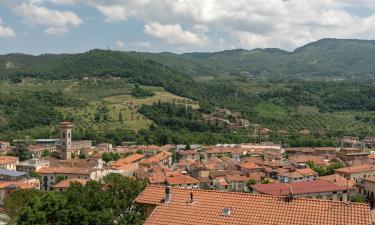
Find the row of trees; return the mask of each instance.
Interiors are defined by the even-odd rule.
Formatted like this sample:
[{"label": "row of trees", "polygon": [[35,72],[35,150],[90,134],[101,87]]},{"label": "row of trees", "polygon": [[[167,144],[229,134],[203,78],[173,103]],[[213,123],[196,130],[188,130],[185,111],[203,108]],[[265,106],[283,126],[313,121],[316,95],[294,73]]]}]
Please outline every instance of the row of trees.
[{"label": "row of trees", "polygon": [[28,225],[37,224],[50,225],[54,224],[63,225],[104,225],[119,224],[128,225],[133,224],[135,225],[143,223],[145,218],[145,209],[141,206],[133,203],[134,199],[145,188],[145,183],[116,174],[111,174],[104,178],[103,182],[90,181],[84,186],[78,183],[72,183],[67,190],[62,192],[54,191],[44,193],[34,189],[22,190],[18,190],[5,199],[5,207],[12,220],[9,224]]}]

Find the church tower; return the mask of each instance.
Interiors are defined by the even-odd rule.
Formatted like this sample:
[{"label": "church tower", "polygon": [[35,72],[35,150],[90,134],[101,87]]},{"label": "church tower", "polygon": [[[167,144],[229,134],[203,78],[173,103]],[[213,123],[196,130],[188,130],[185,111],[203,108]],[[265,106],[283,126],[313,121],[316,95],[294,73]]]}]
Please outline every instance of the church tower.
[{"label": "church tower", "polygon": [[71,154],[72,132],[73,124],[70,122],[61,122],[59,128],[60,126],[60,145],[61,159],[68,160],[72,159],[71,158]]}]

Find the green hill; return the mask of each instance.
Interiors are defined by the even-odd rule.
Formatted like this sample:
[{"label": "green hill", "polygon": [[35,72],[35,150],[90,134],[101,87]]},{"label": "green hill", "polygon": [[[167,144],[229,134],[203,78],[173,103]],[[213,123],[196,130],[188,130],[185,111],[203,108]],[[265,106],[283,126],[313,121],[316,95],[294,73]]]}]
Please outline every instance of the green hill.
[{"label": "green hill", "polygon": [[298,48],[294,52],[289,52],[279,49],[262,49],[244,50],[238,49],[212,53],[188,53],[184,54],[162,53],[153,54],[151,53],[131,53],[134,55],[152,59],[179,71],[195,75],[246,74],[257,76],[282,76],[306,78],[311,78],[316,76],[341,77],[350,77],[354,76],[374,78],[375,70],[375,64],[373,60],[375,56],[375,41],[334,39],[323,39]]}]

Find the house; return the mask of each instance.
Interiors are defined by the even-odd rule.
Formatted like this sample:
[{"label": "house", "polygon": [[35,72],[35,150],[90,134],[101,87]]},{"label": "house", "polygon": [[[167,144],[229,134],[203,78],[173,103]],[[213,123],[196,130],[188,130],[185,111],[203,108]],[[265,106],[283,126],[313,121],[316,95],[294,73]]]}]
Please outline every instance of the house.
[{"label": "house", "polygon": [[242,175],[226,175],[226,181],[228,182],[230,191],[248,192],[247,182],[252,179],[253,181],[254,179],[257,183],[260,182],[261,182],[262,176],[260,173],[253,173],[249,175],[240,176]]},{"label": "house", "polygon": [[146,145],[148,146],[140,145],[142,146],[138,146],[132,147],[138,151],[140,151],[147,156],[151,156],[156,154],[160,152],[161,151],[161,147],[154,145]]},{"label": "house", "polygon": [[375,177],[369,177],[363,179],[361,185],[358,185],[358,192],[364,196],[365,196],[367,201],[370,202],[371,207],[374,207],[375,205]]},{"label": "house", "polygon": [[4,206],[4,202],[5,198],[9,196],[12,193],[17,190],[26,189],[39,189],[40,186],[39,179],[31,178],[33,179],[28,179],[16,181],[7,181],[1,180],[0,183],[0,206]]},{"label": "house", "polygon": [[245,162],[239,165],[241,173],[242,174],[249,174],[255,172],[260,172],[264,171],[264,168],[261,166],[251,161],[246,161],[248,162]]},{"label": "house", "polygon": [[18,157],[8,156],[0,156],[0,168],[11,170],[16,170],[16,166],[19,162],[19,158]]},{"label": "house", "polygon": [[313,148],[305,147],[294,147],[290,148],[286,148],[285,151],[286,154],[292,156],[296,155],[297,156],[303,155],[308,156],[310,156],[314,155],[315,152]]},{"label": "house", "polygon": [[315,148],[314,149],[314,154],[317,155],[334,155],[336,153],[337,149],[338,148],[330,147],[317,147]]},{"label": "house", "polygon": [[316,225],[339,225],[343,224],[348,225],[371,225],[370,207],[366,204],[356,203],[298,198],[289,198],[284,196],[256,195],[245,193],[215,191],[154,186],[148,186],[135,200],[136,203],[146,206],[147,218],[144,225],[173,225],[177,224],[182,225],[207,225],[230,224],[254,224],[271,225],[278,224],[299,225],[303,224]]},{"label": "house", "polygon": [[111,173],[117,173],[127,177],[133,177],[138,168],[138,164],[136,163],[127,163],[129,164],[124,164],[120,166],[112,167]]},{"label": "house", "polygon": [[54,185],[52,186],[53,190],[64,191],[69,188],[72,183],[81,183],[79,184],[84,185],[86,184],[88,180],[84,179],[73,178],[71,179],[66,179],[62,180]]},{"label": "house", "polygon": [[347,179],[353,180],[356,182],[360,182],[361,180],[362,179],[375,176],[375,165],[369,164],[363,164],[361,165],[348,167],[340,168],[335,170],[335,173],[342,176]]},{"label": "house", "polygon": [[341,141],[341,148],[361,148],[363,147],[363,143],[361,141],[360,142],[358,137],[344,137]]},{"label": "house", "polygon": [[207,149],[206,150],[207,158],[218,157],[223,157],[225,156],[231,158],[235,160],[240,161],[241,156],[245,154],[246,153],[246,149],[233,147],[211,147]]},{"label": "house", "polygon": [[149,176],[148,177],[147,176],[148,184],[153,185],[165,185],[166,180],[166,176],[165,172],[156,172],[154,173],[153,173]]},{"label": "house", "polygon": [[291,195],[295,198],[307,198],[320,199],[340,201],[348,202],[348,192],[354,191],[352,189],[337,185],[331,182],[324,180],[316,180],[312,181],[308,181],[292,183],[287,184],[283,183],[261,184],[251,185],[255,193],[260,194],[264,194],[276,196],[286,196]]},{"label": "house", "polygon": [[333,183],[339,186],[347,187],[351,189],[354,187],[355,183],[355,181],[353,180],[349,180],[338,174],[330,174],[332,175],[322,176],[318,177],[317,179],[321,180],[325,180]]},{"label": "house", "polygon": [[44,167],[35,172],[41,176],[41,190],[49,191],[51,188],[55,183],[57,177],[60,176],[65,178],[66,179],[76,178],[81,179],[90,180],[98,180],[108,174],[108,170],[99,170],[88,168],[66,167]]},{"label": "house", "polygon": [[39,158],[35,158],[31,159],[19,162],[16,166],[16,170],[19,171],[26,172],[31,173],[29,172],[34,172],[40,169],[40,168],[47,167],[49,166],[49,162],[50,161]]},{"label": "house", "polygon": [[186,175],[178,174],[174,174],[166,178],[166,185],[168,185],[172,187],[176,187],[191,188],[199,188],[199,180],[193,178],[193,177]]},{"label": "house", "polygon": [[318,166],[326,166],[330,164],[328,159],[323,158],[325,157],[319,156],[313,156],[295,155],[297,156],[292,156],[288,158],[289,163],[294,166],[297,167],[301,164],[306,164],[310,162],[311,162]]},{"label": "house", "polygon": [[34,145],[30,145],[27,147],[30,152],[32,153],[33,157],[38,158],[42,157],[44,152],[52,153],[57,151],[56,146],[50,145],[36,144]]},{"label": "house", "polygon": [[309,168],[305,168],[301,169],[298,169],[291,171],[284,172],[277,175],[278,181],[282,183],[288,183],[299,182],[310,181],[314,180],[318,177],[318,173]]},{"label": "house", "polygon": [[122,158],[116,161],[111,163],[111,167],[114,168],[120,167],[126,165],[124,164],[136,163],[140,162],[143,158],[144,160],[145,155],[139,154],[133,154],[123,158]]},{"label": "house", "polygon": [[28,179],[29,176],[28,173],[17,171],[5,169],[0,168],[0,180],[18,181]]},{"label": "house", "polygon": [[368,160],[368,155],[370,155],[370,152],[362,149],[363,148],[341,148],[339,152],[336,153],[337,157],[346,162],[360,161],[364,161]]},{"label": "house", "polygon": [[178,153],[179,155],[182,160],[187,160],[200,161],[201,157],[201,153],[195,150],[182,150]]},{"label": "house", "polygon": [[0,149],[5,149],[10,147],[10,143],[8,142],[0,141]]},{"label": "house", "polygon": [[164,151],[160,152],[155,155],[151,156],[151,157],[144,160],[140,162],[140,165],[145,166],[149,166],[154,163],[159,163],[165,166],[170,167],[172,164],[172,153]]}]

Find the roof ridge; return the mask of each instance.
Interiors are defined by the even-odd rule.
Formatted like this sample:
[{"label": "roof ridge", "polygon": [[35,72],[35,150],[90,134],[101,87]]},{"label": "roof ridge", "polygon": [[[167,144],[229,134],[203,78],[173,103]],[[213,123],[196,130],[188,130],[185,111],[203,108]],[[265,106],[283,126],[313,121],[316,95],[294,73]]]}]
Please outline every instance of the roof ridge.
[{"label": "roof ridge", "polygon": [[[216,190],[195,189],[188,189],[181,187],[172,187],[172,190],[175,189],[179,190],[184,191],[204,192],[211,192],[225,194],[229,195],[248,196],[250,195],[262,198],[266,198],[273,199],[271,198],[278,199],[285,199],[285,196],[276,196],[268,195],[256,194],[240,192],[232,192]],[[303,198],[296,198],[294,199],[299,201],[324,202],[333,202],[341,204],[352,205],[359,205],[368,206],[368,204],[367,203],[347,202],[332,200],[317,199]],[[164,189],[165,187],[166,186],[150,185],[149,186],[145,188],[151,188]]]}]

